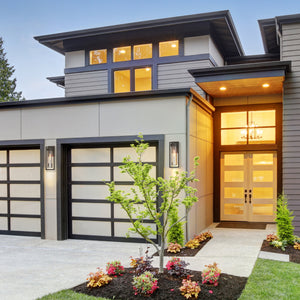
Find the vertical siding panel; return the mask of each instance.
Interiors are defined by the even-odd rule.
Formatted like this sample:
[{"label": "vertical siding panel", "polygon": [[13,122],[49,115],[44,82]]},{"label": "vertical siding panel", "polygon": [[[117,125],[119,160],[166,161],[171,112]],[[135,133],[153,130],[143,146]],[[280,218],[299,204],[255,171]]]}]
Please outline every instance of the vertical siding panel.
[{"label": "vertical siding panel", "polygon": [[[295,168],[300,162],[300,154],[299,147],[295,147],[294,143],[300,139],[299,128],[300,130],[300,92],[300,84],[299,80],[300,72],[299,66],[300,54],[300,24],[291,24],[287,25],[283,25],[282,35],[283,34],[282,42],[282,58],[285,60],[290,60],[292,63],[292,73],[287,74],[284,86],[283,115],[283,190],[289,200],[289,206],[294,212],[295,218],[294,223],[296,234],[300,235],[300,168]],[[291,118],[294,114],[295,117]]]}]

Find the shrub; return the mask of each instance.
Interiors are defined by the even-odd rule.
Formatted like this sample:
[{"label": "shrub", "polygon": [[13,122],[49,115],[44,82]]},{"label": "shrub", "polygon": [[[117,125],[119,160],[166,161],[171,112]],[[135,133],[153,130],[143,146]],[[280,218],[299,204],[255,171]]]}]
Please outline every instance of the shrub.
[{"label": "shrub", "polygon": [[200,245],[199,241],[197,239],[193,239],[189,241],[188,241],[185,246],[186,248],[195,249],[199,247]]},{"label": "shrub", "polygon": [[219,285],[218,284],[218,282],[221,272],[221,270],[217,267],[217,263],[215,261],[213,264],[205,265],[206,268],[202,271],[202,283],[207,283],[212,284],[215,286]]},{"label": "shrub", "polygon": [[167,252],[174,253],[178,253],[180,252],[182,247],[180,247],[182,246],[176,243],[170,243],[168,247]]},{"label": "shrub", "polygon": [[170,228],[167,237],[169,243],[177,243],[183,246],[184,242],[184,232],[182,226],[183,226],[183,222],[179,222],[178,210],[177,208],[173,208],[170,212]]},{"label": "shrub", "polygon": [[148,248],[145,252],[145,259],[144,257],[136,258],[131,258],[131,262],[130,264],[134,269],[135,267],[135,272],[138,276],[146,271],[151,271],[153,268],[152,263],[153,259],[151,259],[148,255]]},{"label": "shrub", "polygon": [[168,271],[168,274],[172,276],[185,277],[187,276],[189,272],[186,268],[189,264],[179,258],[173,258],[167,262],[166,267]]},{"label": "shrub", "polygon": [[153,294],[154,291],[159,288],[158,286],[158,282],[157,278],[155,278],[153,274],[147,271],[145,272],[139,276],[134,276],[133,279],[133,283],[132,281],[134,292],[135,290],[135,295],[141,294],[144,295],[149,295]]},{"label": "shrub", "polygon": [[111,281],[112,281],[112,278],[106,274],[99,268],[96,268],[99,270],[94,273],[90,273],[88,278],[86,279],[90,282],[88,282],[87,287],[93,287],[91,288],[99,287],[103,286],[107,284]]},{"label": "shrub", "polygon": [[106,270],[108,275],[120,275],[125,272],[124,269],[124,267],[122,266],[120,261],[111,261],[113,262],[108,262],[106,266]]},{"label": "shrub", "polygon": [[293,247],[298,250],[300,250],[300,243],[296,242],[295,243]]},{"label": "shrub", "polygon": [[198,241],[200,243],[204,242],[207,238],[202,234],[204,233],[202,233],[198,235],[193,238]]},{"label": "shrub", "polygon": [[279,240],[277,236],[278,235],[273,234],[269,234],[268,236],[267,234],[266,240],[270,242]]},{"label": "shrub", "polygon": [[201,234],[207,239],[209,239],[213,238],[213,234],[209,231],[205,232]]},{"label": "shrub", "polygon": [[281,241],[277,240],[273,240],[275,241],[270,242],[270,245],[275,246],[273,247],[279,248],[284,251],[285,251],[285,249],[287,245],[288,244],[286,240]]},{"label": "shrub", "polygon": [[187,299],[192,298],[192,297],[197,298],[199,293],[201,290],[197,282],[195,281],[191,281],[189,278],[191,277],[186,278],[188,279],[183,279],[182,281],[182,285],[179,289],[182,295]]},{"label": "shrub", "polygon": [[279,239],[282,241],[286,240],[288,244],[293,244],[294,242],[294,228],[292,224],[292,222],[294,218],[293,213],[289,211],[287,204],[287,199],[285,195],[281,195],[278,197],[277,208],[277,214],[276,219],[278,235],[279,235]]}]

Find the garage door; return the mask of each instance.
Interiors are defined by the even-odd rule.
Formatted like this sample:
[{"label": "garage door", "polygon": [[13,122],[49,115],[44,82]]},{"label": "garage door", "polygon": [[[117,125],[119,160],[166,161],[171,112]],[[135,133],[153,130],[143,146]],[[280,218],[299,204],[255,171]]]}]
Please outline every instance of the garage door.
[{"label": "garage door", "polygon": [[[130,240],[126,239],[126,234],[131,224],[126,214],[118,204],[112,203],[105,199],[109,196],[109,191],[106,183],[112,181],[116,182],[116,187],[129,193],[132,193],[133,183],[131,178],[127,175],[121,173],[119,167],[124,157],[128,155],[136,159],[134,151],[128,146],[108,147],[97,148],[72,148],[69,158],[70,160],[69,176],[70,180],[69,189],[69,238],[75,238],[125,241],[141,241],[140,236],[131,236]],[[144,155],[143,161],[153,165],[152,176],[156,178],[157,162],[157,150],[156,146],[150,146]],[[148,225],[155,228],[155,224],[149,220],[143,220]],[[150,237],[156,241],[156,236]]]},{"label": "garage door", "polygon": [[41,177],[40,154],[40,149],[11,149],[9,150],[0,150],[0,234],[13,234],[22,235],[41,236]]}]

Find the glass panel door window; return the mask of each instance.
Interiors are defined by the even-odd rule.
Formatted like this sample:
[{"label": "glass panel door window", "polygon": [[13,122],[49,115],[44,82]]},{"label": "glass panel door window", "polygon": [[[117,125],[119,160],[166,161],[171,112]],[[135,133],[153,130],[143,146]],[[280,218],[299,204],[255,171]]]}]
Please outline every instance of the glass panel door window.
[{"label": "glass panel door window", "polygon": [[263,111],[253,111],[231,112],[227,112],[221,113],[221,145],[234,145],[257,144],[274,144],[276,141],[276,110],[265,110]]},{"label": "glass panel door window", "polygon": [[270,222],[274,221],[275,216],[277,193],[277,161],[275,152],[258,152],[254,153],[248,152],[239,153],[222,153],[221,158],[221,219],[233,221],[251,221]]}]

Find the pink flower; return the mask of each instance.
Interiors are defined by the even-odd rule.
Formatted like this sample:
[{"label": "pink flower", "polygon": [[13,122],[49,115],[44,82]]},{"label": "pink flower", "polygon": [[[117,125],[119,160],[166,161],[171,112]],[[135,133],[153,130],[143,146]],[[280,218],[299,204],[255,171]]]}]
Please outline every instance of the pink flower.
[{"label": "pink flower", "polygon": [[173,290],[175,289],[170,289],[171,292],[175,291]]},{"label": "pink flower", "polygon": [[213,291],[211,290],[208,291],[210,292],[208,293],[213,294]]}]

